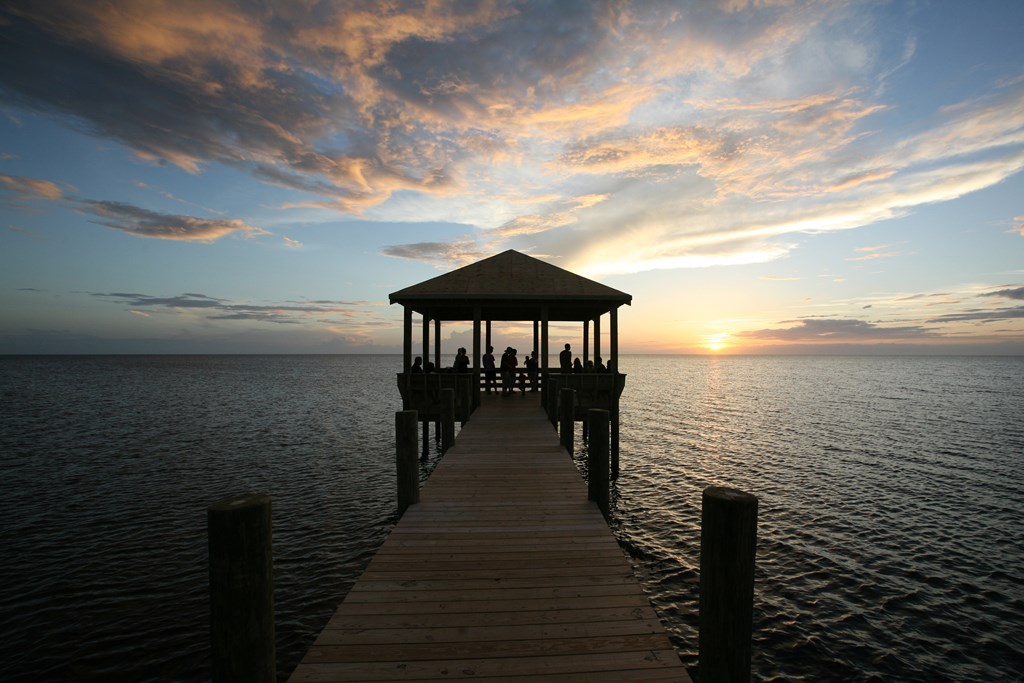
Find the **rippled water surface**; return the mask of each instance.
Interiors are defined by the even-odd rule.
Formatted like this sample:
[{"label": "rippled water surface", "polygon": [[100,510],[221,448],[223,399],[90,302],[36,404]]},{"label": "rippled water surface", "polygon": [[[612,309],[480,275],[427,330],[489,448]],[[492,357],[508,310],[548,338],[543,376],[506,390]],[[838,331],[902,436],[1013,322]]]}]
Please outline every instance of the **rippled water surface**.
[{"label": "rippled water surface", "polygon": [[[1024,420],[1024,358],[738,358],[636,356],[619,363],[629,376],[622,402],[621,475],[616,485],[613,526],[688,664],[695,663],[701,490],[711,484],[743,488],[760,498],[755,606],[754,667],[757,680],[843,680],[974,681],[1021,680],[1024,663]],[[394,523],[393,412],[400,407],[393,374],[399,359],[379,356],[149,357],[0,358],[0,624],[0,680],[203,680],[208,674],[205,509],[218,498],[247,491],[268,492],[273,498],[279,668],[286,677]]]}]

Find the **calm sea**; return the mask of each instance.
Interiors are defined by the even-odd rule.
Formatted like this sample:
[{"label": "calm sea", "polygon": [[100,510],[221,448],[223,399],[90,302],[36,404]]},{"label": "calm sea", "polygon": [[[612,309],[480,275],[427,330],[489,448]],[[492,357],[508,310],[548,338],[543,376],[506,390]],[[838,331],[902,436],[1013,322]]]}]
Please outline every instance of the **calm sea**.
[{"label": "calm sea", "polygon": [[[619,362],[628,379],[623,399],[621,474],[614,492],[613,527],[688,664],[696,663],[700,491],[712,484],[741,488],[760,497],[754,639],[755,679],[769,681],[1014,681],[1024,673],[1024,358],[902,357],[630,357]],[[169,356],[161,357],[0,357],[0,676],[1,680],[202,680],[208,677],[206,506],[220,498],[249,490],[273,496],[278,649],[281,677],[288,675],[394,524],[393,412],[400,408],[394,377],[400,359],[388,356]],[[439,457],[432,449],[424,479]]]}]

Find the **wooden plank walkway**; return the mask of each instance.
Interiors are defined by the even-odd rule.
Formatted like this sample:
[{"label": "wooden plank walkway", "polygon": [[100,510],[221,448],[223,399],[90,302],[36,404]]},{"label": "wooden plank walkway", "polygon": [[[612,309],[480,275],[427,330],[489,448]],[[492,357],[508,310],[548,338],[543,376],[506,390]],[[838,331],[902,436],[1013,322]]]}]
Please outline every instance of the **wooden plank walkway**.
[{"label": "wooden plank walkway", "polygon": [[508,396],[486,396],[421,490],[421,502],[409,508],[292,675],[290,681],[362,681],[474,679],[493,682],[555,679],[564,681],[690,681],[650,603],[634,578],[629,564],[595,504],[587,501],[587,488],[533,394]]}]

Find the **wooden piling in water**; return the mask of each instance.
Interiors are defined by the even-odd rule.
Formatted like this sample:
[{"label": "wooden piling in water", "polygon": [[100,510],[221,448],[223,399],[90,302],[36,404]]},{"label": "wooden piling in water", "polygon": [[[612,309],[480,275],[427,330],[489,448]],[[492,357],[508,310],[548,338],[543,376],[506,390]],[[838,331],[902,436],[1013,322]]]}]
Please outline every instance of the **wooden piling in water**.
[{"label": "wooden piling in water", "polygon": [[587,414],[587,422],[590,428],[590,438],[588,444],[588,499],[595,501],[605,518],[609,518],[609,411],[601,409],[588,409]]},{"label": "wooden piling in water", "polygon": [[447,451],[455,441],[455,430],[454,426],[455,418],[455,390],[450,388],[442,388],[440,391],[441,417],[441,449],[442,453]]},{"label": "wooden piling in water", "polygon": [[611,455],[610,478],[614,480],[618,478],[619,474],[619,411],[618,400],[616,397],[611,414],[610,431]]},{"label": "wooden piling in water", "polygon": [[559,393],[560,397],[559,406],[559,415],[560,427],[559,432],[561,445],[565,447],[571,456],[574,450],[574,423],[575,391],[570,388],[562,388]]},{"label": "wooden piling in water", "polygon": [[395,412],[396,445],[397,495],[397,505],[399,517],[403,515],[408,506],[419,502],[419,464],[417,460],[417,425],[418,415],[416,410]]},{"label": "wooden piling in water", "polygon": [[557,383],[554,378],[548,377],[546,384],[545,401],[544,406],[549,420],[552,426],[557,429],[557,421],[558,417],[557,408],[558,397],[557,390]]},{"label": "wooden piling in water", "polygon": [[211,612],[210,617],[212,678],[215,683],[237,681],[251,681],[255,683],[271,683],[276,680],[272,555],[271,500],[267,495],[256,494],[223,499],[207,507]]},{"label": "wooden piling in water", "polygon": [[749,683],[751,675],[751,654],[754,574],[758,499],[749,493],[724,487],[707,487],[702,496],[699,619],[699,680],[703,683]]}]

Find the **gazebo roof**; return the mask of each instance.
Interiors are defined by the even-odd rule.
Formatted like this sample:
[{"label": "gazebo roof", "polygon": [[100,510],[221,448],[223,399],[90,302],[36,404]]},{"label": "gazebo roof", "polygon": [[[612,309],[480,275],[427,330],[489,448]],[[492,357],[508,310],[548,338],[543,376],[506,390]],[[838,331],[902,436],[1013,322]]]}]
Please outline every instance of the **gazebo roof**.
[{"label": "gazebo roof", "polygon": [[579,321],[592,319],[624,304],[630,304],[632,297],[628,294],[513,250],[509,250],[390,294],[390,303],[399,303],[433,319],[446,320],[473,320],[475,307],[481,308],[481,319],[496,320],[538,320],[541,306],[548,306],[548,319],[555,321]]}]

